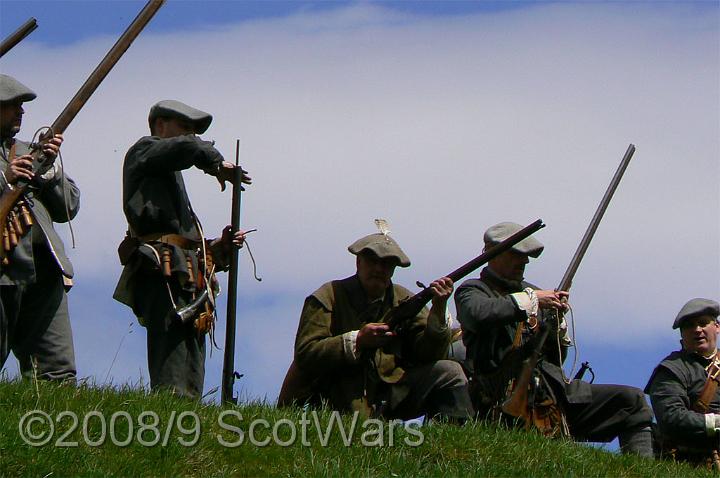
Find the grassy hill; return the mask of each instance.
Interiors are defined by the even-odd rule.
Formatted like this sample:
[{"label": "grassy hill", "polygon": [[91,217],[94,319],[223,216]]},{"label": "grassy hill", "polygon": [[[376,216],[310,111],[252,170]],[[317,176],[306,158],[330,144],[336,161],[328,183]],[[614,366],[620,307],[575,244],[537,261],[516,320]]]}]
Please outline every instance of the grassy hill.
[{"label": "grassy hill", "polygon": [[[353,416],[343,416],[341,422],[329,411],[278,410],[263,404],[251,403],[236,407],[221,407],[180,399],[164,394],[148,394],[142,390],[59,386],[53,383],[0,382],[0,476],[221,476],[526,476],[611,476],[615,477],[712,476],[709,472],[677,464],[629,457],[563,441],[550,441],[535,434],[502,430],[476,423],[462,428],[440,424],[408,429],[403,425],[357,419],[352,430]],[[54,432],[48,435],[47,417],[53,422]],[[30,447],[27,439],[46,444]]]}]

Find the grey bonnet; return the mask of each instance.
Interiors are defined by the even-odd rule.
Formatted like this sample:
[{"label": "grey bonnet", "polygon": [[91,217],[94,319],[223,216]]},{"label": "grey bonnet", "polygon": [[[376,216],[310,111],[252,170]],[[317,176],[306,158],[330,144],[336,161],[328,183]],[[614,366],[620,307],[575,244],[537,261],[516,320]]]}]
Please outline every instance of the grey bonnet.
[{"label": "grey bonnet", "polygon": [[685,304],[677,315],[673,324],[673,329],[676,329],[680,327],[682,322],[689,319],[700,316],[709,315],[716,319],[720,313],[720,306],[717,301],[701,298],[694,298]]},{"label": "grey bonnet", "polygon": [[[487,229],[484,235],[484,243],[490,245],[494,245],[499,243],[521,230],[524,227],[514,222],[502,222]],[[515,244],[510,250],[536,258],[543,252],[544,245],[532,236],[530,236]]]},{"label": "grey bonnet", "polygon": [[396,258],[400,267],[408,267],[410,264],[410,259],[402,250],[394,239],[388,235],[380,233],[374,233],[359,239],[349,246],[348,249],[352,254],[357,255],[364,250],[368,250],[372,252],[382,259],[387,258]]},{"label": "grey bonnet", "polygon": [[18,101],[25,102],[34,100],[37,96],[36,93],[12,77],[4,74],[0,74],[0,102],[7,102]]},{"label": "grey bonnet", "polygon": [[156,118],[161,117],[174,117],[183,119],[189,121],[193,124],[195,134],[203,134],[208,128],[213,120],[212,115],[175,100],[163,100],[152,106],[150,110],[148,120],[151,125]]}]

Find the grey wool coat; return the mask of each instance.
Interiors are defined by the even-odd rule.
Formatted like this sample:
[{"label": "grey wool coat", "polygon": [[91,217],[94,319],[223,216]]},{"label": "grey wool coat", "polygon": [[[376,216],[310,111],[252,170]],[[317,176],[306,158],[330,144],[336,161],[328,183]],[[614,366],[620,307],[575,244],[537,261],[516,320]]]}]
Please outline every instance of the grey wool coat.
[{"label": "grey wool coat", "polygon": [[[199,243],[203,240],[198,219],[192,209],[182,174],[183,170],[196,167],[208,173],[216,172],[223,161],[222,154],[210,143],[192,134],[170,138],[147,136],[139,139],[130,149],[126,155],[123,168],[123,208],[128,223],[129,233],[134,237],[142,237],[155,234],[174,234]],[[135,299],[132,284],[137,274],[147,273],[149,268],[159,271],[160,264],[152,247],[136,247],[125,265],[114,294],[115,299],[135,309]],[[172,274],[184,289],[191,291],[195,288],[188,280],[187,259],[191,261],[193,271],[198,272],[198,248],[185,249],[169,244],[172,254]],[[219,271],[226,269],[225,258],[219,253],[214,258]],[[159,245],[148,241],[151,246]]]},{"label": "grey wool coat", "polygon": [[[9,266],[0,268],[0,285],[27,285],[35,282],[36,272],[33,254],[33,242],[46,243],[67,282],[72,278],[74,273],[72,265],[66,254],[63,243],[52,223],[66,223],[77,215],[80,205],[80,191],[76,184],[69,176],[65,175],[65,192],[63,188],[63,172],[58,158],[53,166],[44,174],[31,183],[25,195],[34,221],[31,231],[21,239],[9,257],[10,262]],[[4,174],[9,165],[9,152],[13,140],[5,141],[0,151],[0,169],[3,173],[0,177],[0,191],[8,187]],[[16,146],[15,157],[30,153],[29,143],[21,141],[15,141]]]},{"label": "grey wool coat", "polygon": [[[707,436],[704,414],[691,409],[699,397],[707,378],[705,367],[709,364],[708,360],[696,354],[682,350],[673,352],[662,360],[653,372],[644,391],[649,395],[660,433],[677,444],[693,448],[707,448],[717,444],[717,440]],[[720,413],[720,387],[710,403],[710,413]]]}]

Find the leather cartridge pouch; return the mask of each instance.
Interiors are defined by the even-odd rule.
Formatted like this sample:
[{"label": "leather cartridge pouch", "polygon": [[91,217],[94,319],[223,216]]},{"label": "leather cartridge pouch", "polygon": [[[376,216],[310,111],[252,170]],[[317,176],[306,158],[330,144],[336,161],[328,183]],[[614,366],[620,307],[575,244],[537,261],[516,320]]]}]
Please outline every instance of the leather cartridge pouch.
[{"label": "leather cartridge pouch", "polygon": [[139,248],[140,242],[137,237],[133,237],[128,234],[121,242],[118,247],[118,254],[121,265],[127,265],[130,261],[135,252]]}]

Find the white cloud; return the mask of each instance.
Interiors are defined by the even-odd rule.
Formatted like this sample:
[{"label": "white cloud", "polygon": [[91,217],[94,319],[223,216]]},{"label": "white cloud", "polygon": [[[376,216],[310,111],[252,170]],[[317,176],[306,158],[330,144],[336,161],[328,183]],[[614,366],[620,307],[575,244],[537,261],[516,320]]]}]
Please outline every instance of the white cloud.
[{"label": "white cloud", "polygon": [[[689,297],[720,297],[719,216],[718,22],[680,4],[562,4],[501,13],[437,18],[412,17],[365,5],[324,13],[252,22],[210,31],[141,35],[68,130],[64,150],[67,169],[83,188],[82,211],[75,225],[79,248],[71,253],[79,276],[71,298],[81,372],[103,377],[109,367],[108,346],[95,351],[91,342],[102,332],[113,345],[126,332],[131,313],[109,302],[119,269],[114,251],[126,228],[120,205],[121,165],[125,150],[147,130],[146,115],[152,102],[173,97],[213,113],[216,119],[205,137],[215,139],[228,159],[234,158],[234,138],[242,138],[241,162],[256,180],[243,197],[242,223],[261,229],[250,238],[264,282],[251,282],[246,256],[243,263],[237,360],[250,395],[275,395],[290,355],[302,299],[324,281],[352,274],[354,262],[344,248],[358,237],[372,231],[375,216],[390,219],[395,236],[415,263],[412,269],[397,271],[396,281],[408,285],[447,273],[480,252],[482,231],[502,219],[526,223],[542,217],[549,226],[537,235],[547,245],[543,258],[528,269],[531,281],[550,287],[556,286],[629,142],[638,149],[577,276],[573,290],[573,302],[583,341],[596,345],[608,341],[636,345],[638,335],[649,341],[669,339],[671,319]],[[28,105],[24,135],[54,118],[115,39],[105,37],[70,46],[41,50],[29,39],[4,60],[3,68],[39,92],[39,99]],[[185,174],[193,203],[210,236],[229,221],[230,193],[220,194],[213,179],[195,170]],[[137,377],[142,366],[144,335],[137,327],[113,366],[113,377]],[[208,382],[219,373],[220,352],[209,363]],[[255,299],[275,296],[275,303]]]}]

